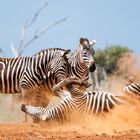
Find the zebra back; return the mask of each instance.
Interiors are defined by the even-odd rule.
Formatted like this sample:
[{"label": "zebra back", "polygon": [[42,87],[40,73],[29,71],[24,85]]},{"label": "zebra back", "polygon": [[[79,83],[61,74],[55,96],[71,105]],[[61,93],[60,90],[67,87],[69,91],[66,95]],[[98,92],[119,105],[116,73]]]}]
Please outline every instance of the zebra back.
[{"label": "zebra back", "polygon": [[48,64],[52,59],[62,55],[65,51],[64,49],[54,48],[53,50],[52,48],[50,49],[43,50],[36,54],[30,57],[26,57],[10,58],[0,58],[0,92],[3,93],[17,93],[22,92],[22,89],[20,88],[29,88],[29,90],[31,86],[33,87],[39,84],[42,80],[44,75],[47,75],[47,66]]},{"label": "zebra back", "polygon": [[124,94],[131,95],[133,95],[137,97],[140,97],[140,84],[132,82],[133,83],[130,83],[124,87]]},{"label": "zebra back", "polygon": [[95,91],[91,92],[88,92],[85,94],[87,98],[86,100],[85,111],[89,113],[99,114],[104,112],[108,112],[116,106],[121,104],[125,102],[120,98],[120,97],[113,94],[113,93],[102,91]]}]

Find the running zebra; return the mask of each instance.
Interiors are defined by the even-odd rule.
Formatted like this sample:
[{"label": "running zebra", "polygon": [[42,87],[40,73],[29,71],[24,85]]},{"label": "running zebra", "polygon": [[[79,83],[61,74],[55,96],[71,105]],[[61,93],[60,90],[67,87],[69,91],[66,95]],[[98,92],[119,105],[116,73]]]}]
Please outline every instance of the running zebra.
[{"label": "running zebra", "polygon": [[[57,48],[53,48],[51,49],[47,49],[39,52],[31,57],[8,58],[0,58],[0,92],[3,93],[13,94],[14,93],[22,93],[21,98],[25,103],[29,104],[36,105],[31,103],[33,100],[33,103],[36,98],[38,99],[40,98],[40,104],[38,104],[38,100],[37,102],[37,106],[42,104],[41,101],[43,99],[45,99],[45,106],[47,105],[49,100],[48,96],[51,94],[52,95],[57,95],[61,97],[63,96],[56,92],[56,90],[53,90],[54,85],[56,85],[67,75],[62,75],[67,73],[63,67],[62,66],[62,71],[64,71],[58,79],[56,75],[61,73],[61,70],[50,73],[49,67],[56,67],[54,60],[56,60],[64,54],[66,50]],[[90,44],[87,39],[83,38],[80,39],[80,44],[78,48],[68,59],[69,64],[70,64],[68,68],[68,72],[70,76],[74,76],[78,79],[82,79],[85,81],[89,80],[88,79],[88,75],[89,71],[94,71],[95,69],[95,65],[93,57],[94,55],[94,50],[92,46],[96,43],[94,39]],[[57,89],[57,85],[55,88]]]},{"label": "running zebra", "polygon": [[71,96],[70,96],[64,100],[59,104],[52,108],[48,110],[45,108],[41,107],[37,107],[25,105],[22,105],[21,110],[28,114],[32,117],[36,119],[50,121],[56,121],[61,122],[70,120],[70,119],[74,112],[75,113],[84,113],[92,115],[96,115],[100,114],[104,112],[107,112],[114,108],[116,106],[124,103],[125,102],[121,99],[121,95],[120,97],[108,92],[101,91],[83,92],[83,91],[78,89],[76,84],[72,84],[71,86],[71,82],[68,87],[69,87],[68,89],[71,94]]}]

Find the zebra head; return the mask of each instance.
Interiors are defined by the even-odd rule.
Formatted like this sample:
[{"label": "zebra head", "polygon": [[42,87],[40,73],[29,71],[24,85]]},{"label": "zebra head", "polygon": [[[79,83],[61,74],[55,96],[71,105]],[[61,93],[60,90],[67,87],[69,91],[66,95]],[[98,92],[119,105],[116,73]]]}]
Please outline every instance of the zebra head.
[{"label": "zebra head", "polygon": [[25,112],[25,113],[30,115],[33,119],[37,121],[41,120],[45,120],[46,118],[47,117],[43,114],[46,112],[40,112],[44,110],[41,110],[45,108],[43,108],[38,106],[38,107],[28,105],[22,104],[21,107],[21,111]]},{"label": "zebra head", "polygon": [[79,46],[80,50],[79,53],[80,51],[80,58],[81,62],[85,63],[89,69],[90,73],[91,72],[95,71],[96,68],[94,58],[93,59],[95,51],[94,50],[93,46],[96,42],[95,38],[92,42],[89,43],[89,40],[86,38],[80,38],[80,48]]}]

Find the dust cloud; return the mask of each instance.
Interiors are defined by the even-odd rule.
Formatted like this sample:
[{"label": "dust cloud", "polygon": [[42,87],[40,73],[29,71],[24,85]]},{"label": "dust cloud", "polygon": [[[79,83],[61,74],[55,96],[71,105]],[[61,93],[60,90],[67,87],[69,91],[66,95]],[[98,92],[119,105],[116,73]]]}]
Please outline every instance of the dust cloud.
[{"label": "dust cloud", "polygon": [[100,134],[116,135],[121,133],[122,134],[126,132],[136,132],[140,133],[140,101],[139,99],[134,97],[126,96],[126,102],[125,104],[116,106],[116,107],[109,112],[107,113],[101,114],[98,116],[93,115],[95,114],[90,115],[82,114],[77,114],[72,118],[71,122],[64,123],[62,124],[58,123],[54,123],[54,122],[50,124],[42,122],[41,124],[40,122],[41,127],[43,127],[48,130],[54,132],[54,131],[61,132],[77,132],[81,134],[87,135]]},{"label": "dust cloud", "polygon": [[[140,128],[140,100],[129,97],[127,97],[127,103],[124,105],[120,105],[115,108],[110,112],[100,116],[85,116],[84,124],[92,133],[101,134],[105,133],[106,134],[113,134],[128,131],[134,130],[135,131]],[[83,125],[83,121],[81,118],[80,124]]]}]

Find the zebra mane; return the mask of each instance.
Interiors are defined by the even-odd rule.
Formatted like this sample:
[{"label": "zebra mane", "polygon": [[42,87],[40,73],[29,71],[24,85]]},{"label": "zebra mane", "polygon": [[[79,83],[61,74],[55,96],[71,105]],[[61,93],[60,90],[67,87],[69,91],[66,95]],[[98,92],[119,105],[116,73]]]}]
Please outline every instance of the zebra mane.
[{"label": "zebra mane", "polygon": [[0,62],[8,62],[12,59],[17,60],[15,59],[24,58],[28,58],[28,56],[20,56],[18,57],[10,57],[8,58],[4,57],[0,57]]},{"label": "zebra mane", "polygon": [[70,52],[67,56],[69,60],[69,62],[73,62],[71,61],[75,62],[74,61],[76,62],[80,59],[76,59],[76,58],[79,54],[79,49],[81,48],[77,47],[77,49],[72,52]]},{"label": "zebra mane", "polygon": [[8,58],[4,57],[0,57],[0,61],[3,61],[12,59],[21,58],[30,57],[38,55],[41,55],[43,53],[44,55],[44,52],[51,51],[55,51],[53,50],[58,51],[66,51],[66,49],[58,48],[49,48],[41,50],[40,51],[31,56],[26,56],[12,57]]},{"label": "zebra mane", "polygon": [[65,51],[65,49],[59,48],[49,48],[41,50],[39,52],[33,55],[33,56],[40,55],[45,52],[50,51],[55,51],[53,50],[58,51]]}]

